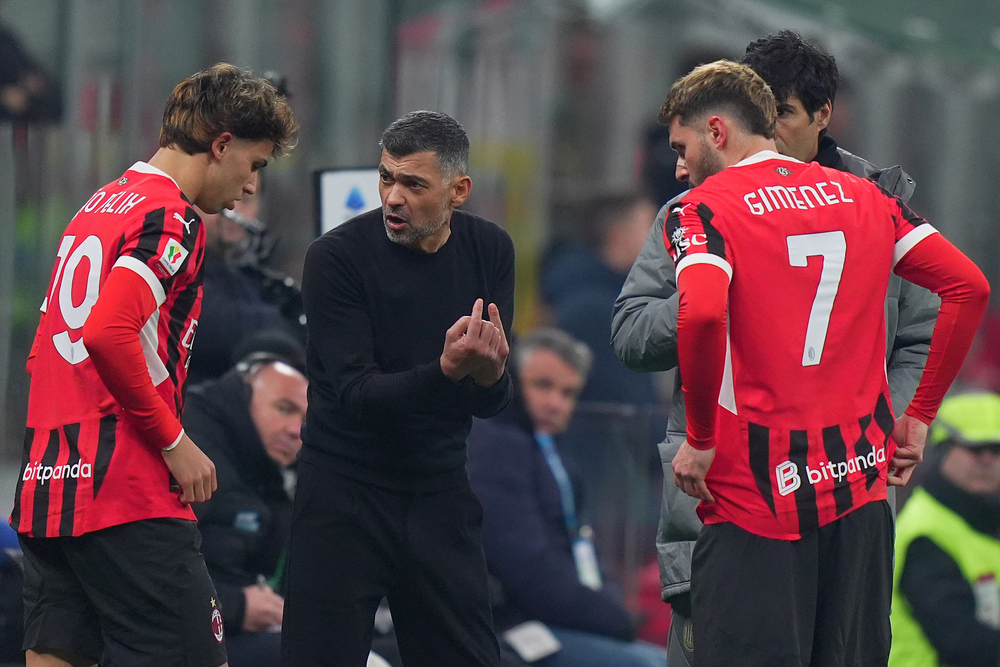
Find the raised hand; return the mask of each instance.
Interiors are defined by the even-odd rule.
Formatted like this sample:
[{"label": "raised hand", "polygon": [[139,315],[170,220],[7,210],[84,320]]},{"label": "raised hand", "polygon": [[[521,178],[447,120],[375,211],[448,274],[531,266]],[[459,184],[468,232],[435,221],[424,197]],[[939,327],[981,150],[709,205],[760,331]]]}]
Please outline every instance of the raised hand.
[{"label": "raised hand", "polygon": [[481,386],[491,386],[503,375],[509,348],[495,303],[489,306],[490,321],[483,321],[483,300],[478,298],[473,306],[471,315],[460,318],[446,333],[444,348],[440,360],[442,370],[447,377],[456,382],[469,375]]}]

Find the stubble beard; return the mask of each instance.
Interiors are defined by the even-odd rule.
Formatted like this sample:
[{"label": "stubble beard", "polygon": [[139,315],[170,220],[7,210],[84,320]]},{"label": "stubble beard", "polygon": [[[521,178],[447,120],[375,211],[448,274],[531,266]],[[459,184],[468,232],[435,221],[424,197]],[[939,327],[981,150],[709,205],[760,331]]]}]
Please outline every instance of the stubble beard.
[{"label": "stubble beard", "polygon": [[[407,247],[415,247],[423,240],[431,236],[440,230],[447,223],[447,218],[443,217],[437,225],[429,225],[421,227],[415,226],[411,220],[407,220],[407,227],[401,231],[392,230],[389,226],[384,224],[384,228],[388,239],[394,243]],[[383,211],[383,219],[385,222],[385,211]]]},{"label": "stubble beard", "polygon": [[723,161],[721,155],[717,152],[713,150],[707,140],[702,136],[700,139],[701,144],[698,158],[693,162],[688,162],[689,180],[694,187],[700,185],[708,178],[722,171],[726,166]]}]

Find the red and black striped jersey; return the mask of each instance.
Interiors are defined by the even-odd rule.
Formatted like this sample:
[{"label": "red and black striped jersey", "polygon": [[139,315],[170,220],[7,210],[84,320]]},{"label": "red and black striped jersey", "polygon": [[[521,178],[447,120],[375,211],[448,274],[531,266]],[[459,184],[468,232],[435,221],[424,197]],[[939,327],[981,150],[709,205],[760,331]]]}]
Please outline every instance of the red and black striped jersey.
[{"label": "red and black striped jersey", "polygon": [[[689,418],[689,441],[715,442],[716,455],[705,481],[716,502],[700,504],[699,515],[705,523],[732,522],[751,532],[771,538],[794,539],[805,530],[827,524],[870,501],[886,498],[887,463],[893,453],[890,436],[894,423],[886,378],[884,301],[890,273],[903,254],[936,230],[870,181],[812,163],[805,164],[766,150],[707,179],[670,210],[663,234],[680,276],[691,265],[712,264],[729,275],[726,350],[718,349],[722,380],[714,415],[714,433],[697,434],[698,419]],[[685,383],[695,382],[700,359],[682,373]]]},{"label": "red and black striped jersey", "polygon": [[[127,269],[138,275],[151,290],[156,306],[138,334],[146,367],[135,374],[143,384],[147,373],[158,397],[168,406],[170,422],[181,413],[187,366],[201,308],[201,287],[205,234],[200,218],[170,175],[139,161],[120,178],[97,191],[75,215],[62,237],[29,364],[31,383],[23,457],[11,525],[21,533],[44,537],[77,535],[132,521],[160,517],[196,518],[189,506],[181,504],[160,450],[171,442],[155,442],[117,402],[99,375],[83,340],[82,331],[113,268]],[[167,437],[180,437],[179,421]]]}]

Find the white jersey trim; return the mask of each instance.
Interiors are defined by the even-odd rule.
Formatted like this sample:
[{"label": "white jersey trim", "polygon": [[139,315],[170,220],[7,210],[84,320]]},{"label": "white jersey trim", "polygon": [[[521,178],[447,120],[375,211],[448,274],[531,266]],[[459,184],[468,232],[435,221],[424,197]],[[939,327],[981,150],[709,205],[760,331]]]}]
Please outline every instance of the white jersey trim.
[{"label": "white jersey trim", "polygon": [[179,184],[167,173],[143,161],[136,161],[127,171],[136,171],[142,173],[156,175],[164,177],[170,180],[179,189]]},{"label": "white jersey trim", "polygon": [[732,280],[732,266],[724,259],[715,254],[698,252],[700,253],[690,254],[683,257],[677,265],[676,272],[679,275],[682,270],[688,266],[695,264],[709,264],[717,267],[725,271],[729,279]]},{"label": "white jersey trim", "polygon": [[139,333],[140,342],[143,350],[148,372],[155,388],[170,376],[165,365],[158,355],[158,349],[159,341],[158,332],[159,316],[160,312],[158,307],[143,326]]},{"label": "white jersey trim", "polygon": [[930,224],[925,223],[916,227],[895,243],[893,255],[893,268],[911,250],[921,241],[938,232]]},{"label": "white jersey trim", "polygon": [[735,388],[732,364],[731,347],[729,328],[730,320],[727,307],[726,353],[723,377],[718,400],[719,405],[733,414],[737,414],[737,408],[735,398]]},{"label": "white jersey trim", "polygon": [[139,275],[147,283],[151,290],[158,308],[166,301],[166,295],[162,285],[147,264],[131,256],[120,256],[112,268],[120,267],[131,270]]},{"label": "white jersey trim", "polygon": [[176,439],[169,445],[160,450],[164,452],[173,450],[179,443],[185,434],[183,427]]}]

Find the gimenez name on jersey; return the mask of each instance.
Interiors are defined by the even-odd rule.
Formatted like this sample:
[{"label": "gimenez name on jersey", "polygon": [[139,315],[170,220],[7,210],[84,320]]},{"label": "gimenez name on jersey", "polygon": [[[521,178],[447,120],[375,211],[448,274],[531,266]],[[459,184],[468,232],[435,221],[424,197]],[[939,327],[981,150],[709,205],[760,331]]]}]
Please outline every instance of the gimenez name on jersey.
[{"label": "gimenez name on jersey", "polygon": [[25,481],[37,480],[41,486],[50,479],[68,479],[88,478],[92,477],[92,464],[78,461],[74,465],[67,464],[54,466],[37,463],[33,465],[29,463],[21,477]]},{"label": "gimenez name on jersey", "polygon": [[[875,469],[886,462],[886,452],[884,448],[874,449],[866,455],[859,455],[845,461],[833,462],[828,461],[821,463],[816,469],[806,465],[806,476],[810,484],[814,486],[825,480],[833,480],[838,483],[849,475],[857,473],[866,473],[870,470]],[[785,496],[795,491],[801,486],[802,478],[799,472],[798,465],[790,460],[786,460],[775,467],[775,477],[779,494]]]},{"label": "gimenez name on jersey", "polygon": [[743,200],[752,214],[760,216],[778,209],[800,209],[805,210],[833,205],[854,203],[854,200],[848,197],[840,183],[832,180],[815,183],[814,185],[784,186],[776,185],[763,187],[744,195]]}]

